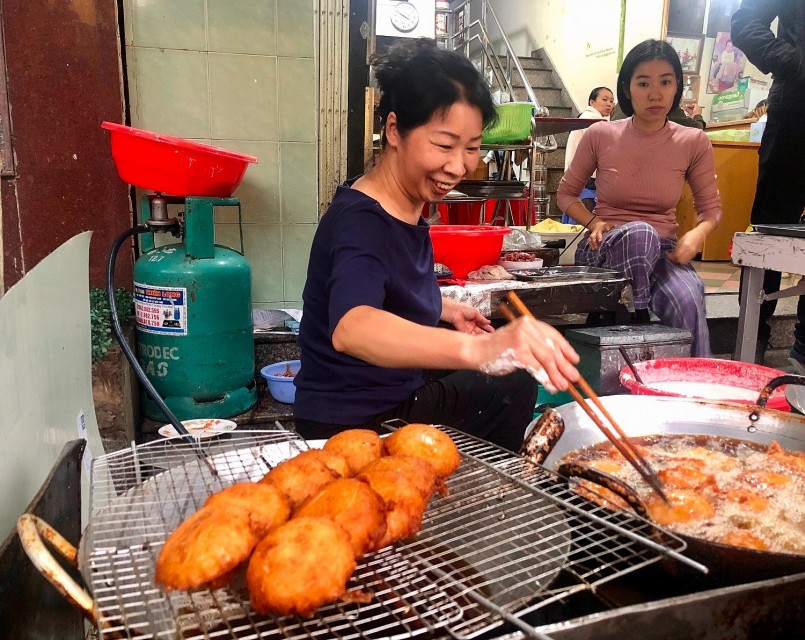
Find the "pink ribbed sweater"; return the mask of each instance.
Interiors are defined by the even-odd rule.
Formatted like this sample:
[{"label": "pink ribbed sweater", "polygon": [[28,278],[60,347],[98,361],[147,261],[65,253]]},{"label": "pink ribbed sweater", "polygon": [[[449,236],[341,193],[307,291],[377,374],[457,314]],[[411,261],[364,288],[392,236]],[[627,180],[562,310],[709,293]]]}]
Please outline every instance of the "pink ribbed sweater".
[{"label": "pink ribbed sweater", "polygon": [[652,225],[662,238],[675,238],[677,233],[676,210],[685,180],[690,184],[697,213],[697,222],[706,219],[720,220],[722,214],[720,198],[715,179],[712,145],[702,130],[669,122],[658,132],[646,133],[636,129],[629,118],[612,122],[595,123],[586,130],[568,170],[562,179],[557,194],[557,203],[562,212],[575,202],[589,177],[596,171],[597,204],[594,212],[602,219],[619,225],[631,221],[644,221]]}]

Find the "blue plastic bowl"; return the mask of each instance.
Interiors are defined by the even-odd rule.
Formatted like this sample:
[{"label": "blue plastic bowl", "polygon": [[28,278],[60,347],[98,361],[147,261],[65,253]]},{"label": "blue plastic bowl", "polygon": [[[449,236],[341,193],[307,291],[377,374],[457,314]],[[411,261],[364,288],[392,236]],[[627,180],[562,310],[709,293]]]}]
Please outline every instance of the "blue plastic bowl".
[{"label": "blue plastic bowl", "polygon": [[283,375],[289,370],[295,375],[299,372],[301,365],[300,360],[292,360],[271,364],[266,366],[261,369],[261,374],[265,379],[272,397],[279,402],[293,404],[295,396],[295,386],[293,383],[293,377]]}]

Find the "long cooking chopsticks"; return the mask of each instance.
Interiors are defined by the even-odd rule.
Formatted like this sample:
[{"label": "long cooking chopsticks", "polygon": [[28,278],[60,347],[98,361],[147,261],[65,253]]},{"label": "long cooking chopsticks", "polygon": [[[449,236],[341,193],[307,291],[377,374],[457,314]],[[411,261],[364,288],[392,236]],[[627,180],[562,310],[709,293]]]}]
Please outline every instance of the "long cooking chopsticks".
[{"label": "long cooking chopsticks", "polygon": [[[655,471],[600,401],[600,399],[584,378],[580,375],[578,385],[613,428],[608,427],[601,418],[585,400],[579,391],[571,384],[568,388],[568,392],[613,445],[641,476],[653,490],[657,492],[664,501],[669,502],[663,490],[661,482]],[[514,291],[510,291],[507,296],[509,301],[521,315],[533,317],[533,315]],[[501,311],[510,321],[515,319],[515,314],[503,303],[500,307]]]}]

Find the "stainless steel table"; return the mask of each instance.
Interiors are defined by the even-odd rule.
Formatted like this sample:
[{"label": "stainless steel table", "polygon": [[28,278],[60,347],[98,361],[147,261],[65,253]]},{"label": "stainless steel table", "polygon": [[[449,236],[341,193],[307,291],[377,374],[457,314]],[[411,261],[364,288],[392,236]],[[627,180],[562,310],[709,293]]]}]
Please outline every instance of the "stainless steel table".
[{"label": "stainless steel table", "polygon": [[515,291],[529,310],[537,317],[607,311],[615,311],[620,304],[633,311],[632,288],[626,277],[608,281],[602,281],[591,278],[580,277],[576,280],[560,282],[548,280],[544,282],[532,281],[495,281],[491,282],[473,281],[463,286],[441,286],[442,296],[474,307],[486,316],[496,320],[503,318],[498,306],[510,291]]},{"label": "stainless steel table", "polygon": [[760,306],[763,301],[798,295],[805,293],[805,279],[797,285],[783,290],[776,294],[766,295],[762,290],[762,286],[765,270],[770,270],[805,275],[805,239],[756,233],[736,233],[733,240],[732,257],[733,263],[742,267],[743,288],[741,292],[739,318],[734,359],[749,362],[754,361],[759,319]]}]

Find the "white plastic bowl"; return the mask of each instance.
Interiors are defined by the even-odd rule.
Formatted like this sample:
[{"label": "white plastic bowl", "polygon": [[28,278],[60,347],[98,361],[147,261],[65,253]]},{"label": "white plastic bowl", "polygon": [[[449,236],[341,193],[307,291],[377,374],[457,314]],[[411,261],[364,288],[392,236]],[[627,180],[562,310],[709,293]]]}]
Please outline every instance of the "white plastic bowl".
[{"label": "white plastic bowl", "polygon": [[295,375],[299,372],[301,365],[300,360],[294,360],[280,362],[268,365],[261,369],[261,374],[267,382],[269,390],[273,398],[279,402],[293,404],[295,397],[295,392],[294,377],[284,375],[289,369]]},{"label": "white plastic bowl", "polygon": [[498,261],[498,264],[508,271],[519,270],[525,270],[541,268],[543,265],[543,258],[535,258],[534,260],[526,261],[510,261],[502,259]]}]

